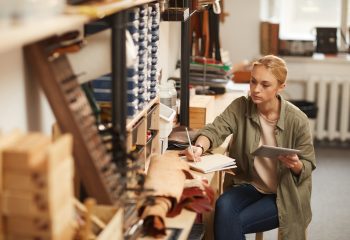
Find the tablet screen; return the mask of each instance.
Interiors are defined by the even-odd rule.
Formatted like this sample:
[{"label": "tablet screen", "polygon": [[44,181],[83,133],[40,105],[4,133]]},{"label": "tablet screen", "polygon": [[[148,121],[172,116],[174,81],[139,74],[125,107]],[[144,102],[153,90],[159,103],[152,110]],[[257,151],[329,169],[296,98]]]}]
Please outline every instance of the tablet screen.
[{"label": "tablet screen", "polygon": [[252,155],[257,156],[265,157],[274,158],[278,157],[280,155],[287,155],[296,154],[300,153],[300,150],[287,148],[278,147],[263,145],[259,147],[252,153]]}]

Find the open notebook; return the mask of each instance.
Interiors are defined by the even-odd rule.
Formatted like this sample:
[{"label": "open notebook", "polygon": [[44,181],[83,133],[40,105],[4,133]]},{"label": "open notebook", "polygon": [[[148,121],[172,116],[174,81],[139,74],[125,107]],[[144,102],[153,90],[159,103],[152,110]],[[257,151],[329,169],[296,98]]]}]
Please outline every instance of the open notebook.
[{"label": "open notebook", "polygon": [[192,169],[203,173],[207,173],[217,171],[228,169],[235,168],[237,167],[235,161],[235,159],[229,157],[221,154],[213,154],[209,155],[201,156],[201,161],[199,162],[188,162],[191,168]]}]

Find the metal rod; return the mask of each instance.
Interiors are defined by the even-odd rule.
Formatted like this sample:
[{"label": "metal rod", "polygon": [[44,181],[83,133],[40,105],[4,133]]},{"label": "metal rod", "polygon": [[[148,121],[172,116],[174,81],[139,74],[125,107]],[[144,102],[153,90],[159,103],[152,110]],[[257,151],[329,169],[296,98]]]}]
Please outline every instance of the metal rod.
[{"label": "metal rod", "polygon": [[124,152],[126,148],[125,138],[126,138],[126,90],[126,37],[125,33],[127,20],[125,11],[121,11],[111,16],[111,30],[112,34],[111,41],[112,54],[111,59],[112,67],[111,65],[112,73],[111,72],[112,80],[112,124],[113,132],[112,136],[113,144],[113,159],[119,167],[124,167],[126,162],[126,156]]},{"label": "metal rod", "polygon": [[186,21],[182,22],[181,23],[181,92],[180,97],[181,101],[180,112],[180,125],[185,126],[189,126],[189,82],[190,60],[190,19],[189,17]]}]

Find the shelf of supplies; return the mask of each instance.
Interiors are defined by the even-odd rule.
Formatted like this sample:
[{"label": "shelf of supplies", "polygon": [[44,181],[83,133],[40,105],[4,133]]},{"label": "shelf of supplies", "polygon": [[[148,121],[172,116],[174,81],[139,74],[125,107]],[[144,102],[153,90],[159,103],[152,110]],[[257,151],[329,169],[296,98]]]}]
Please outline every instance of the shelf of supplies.
[{"label": "shelf of supplies", "polygon": [[157,96],[156,98],[151,100],[142,111],[139,112],[136,116],[131,119],[127,119],[126,130],[129,131],[130,131],[135,123],[139,121],[139,119],[143,117],[151,108],[153,105],[159,102],[159,97]]},{"label": "shelf of supplies", "polygon": [[59,16],[48,18],[44,20],[36,20],[25,22],[12,26],[0,28],[0,34],[1,38],[0,43],[0,53],[11,50],[15,48],[22,47],[27,44],[37,41],[56,34],[61,34],[70,31],[78,29],[90,20],[87,16],[79,15],[59,15]]}]

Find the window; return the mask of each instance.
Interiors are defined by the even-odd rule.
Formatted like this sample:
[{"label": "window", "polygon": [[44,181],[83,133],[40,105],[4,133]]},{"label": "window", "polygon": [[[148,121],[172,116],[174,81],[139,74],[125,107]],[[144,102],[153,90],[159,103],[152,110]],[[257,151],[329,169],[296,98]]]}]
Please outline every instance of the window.
[{"label": "window", "polygon": [[[271,21],[280,22],[280,30],[279,35],[281,39],[298,40],[316,40],[316,27],[336,27],[339,29],[343,29],[344,36],[349,40],[350,12],[350,0],[266,0],[262,2],[262,6],[267,10],[267,15]],[[338,33],[339,47],[341,39],[340,30]],[[268,7],[265,6],[267,3]]]},{"label": "window", "polygon": [[286,39],[315,40],[315,27],[339,27],[341,19],[341,0],[281,0],[280,3],[280,39]]}]

